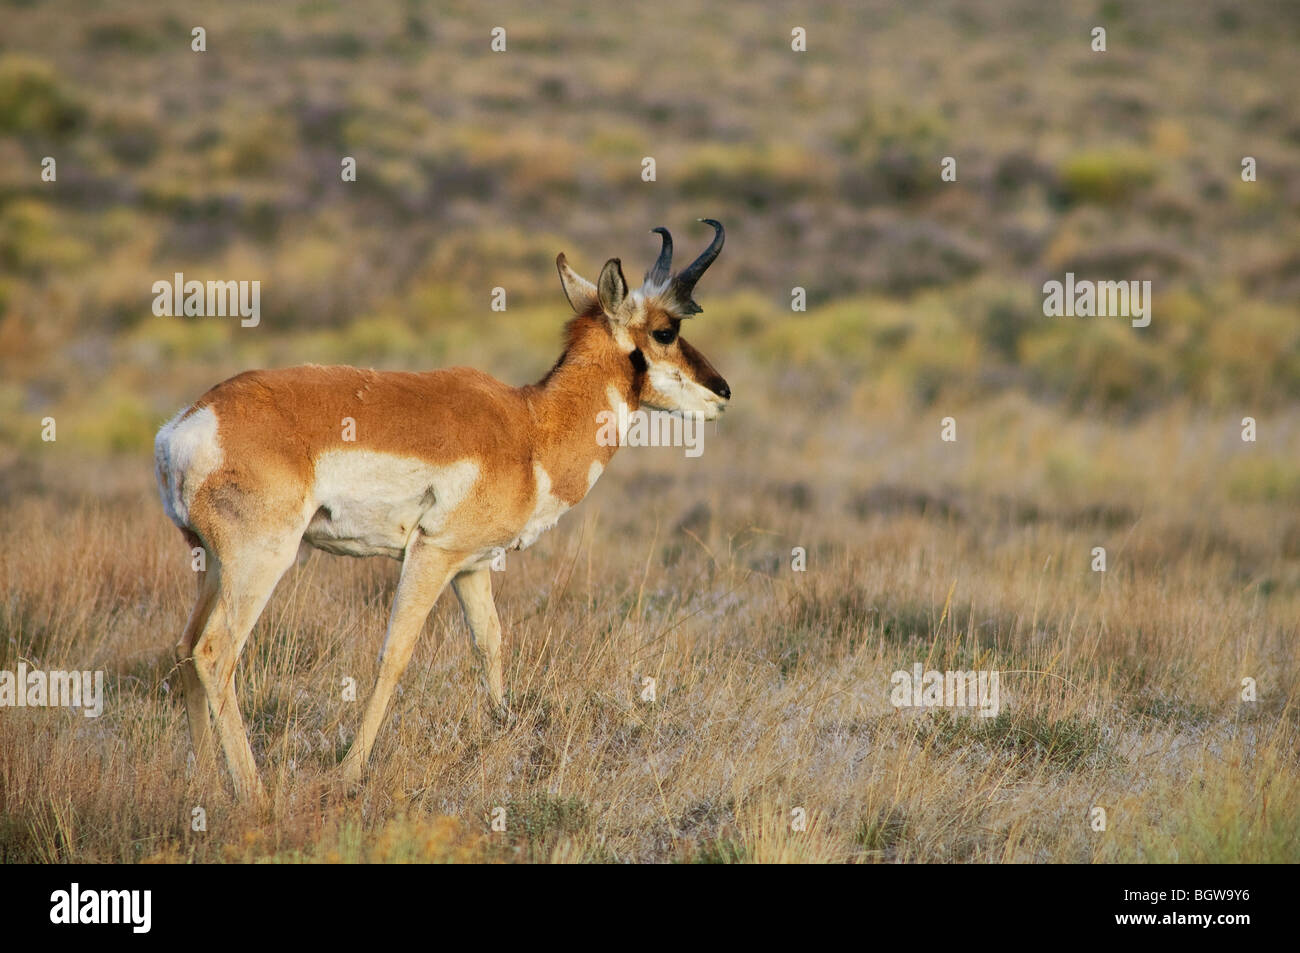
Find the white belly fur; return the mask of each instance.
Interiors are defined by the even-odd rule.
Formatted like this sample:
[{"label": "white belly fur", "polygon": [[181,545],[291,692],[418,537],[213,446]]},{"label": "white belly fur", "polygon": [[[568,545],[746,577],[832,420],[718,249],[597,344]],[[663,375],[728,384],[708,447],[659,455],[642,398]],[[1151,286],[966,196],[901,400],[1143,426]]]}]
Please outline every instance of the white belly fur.
[{"label": "white belly fur", "polygon": [[356,556],[387,555],[400,558],[417,525],[437,543],[449,515],[462,503],[479,477],[479,465],[470,459],[440,466],[407,457],[358,449],[326,451],[316,461],[312,501],[315,514],[303,537],[307,543],[328,552]]}]

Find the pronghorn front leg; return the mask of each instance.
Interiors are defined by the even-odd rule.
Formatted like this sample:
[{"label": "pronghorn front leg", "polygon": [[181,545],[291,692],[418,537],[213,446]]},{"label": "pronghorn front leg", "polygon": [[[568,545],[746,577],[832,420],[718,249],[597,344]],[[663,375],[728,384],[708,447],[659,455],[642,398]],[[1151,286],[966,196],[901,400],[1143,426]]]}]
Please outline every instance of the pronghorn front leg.
[{"label": "pronghorn front leg", "polygon": [[460,554],[451,554],[428,543],[418,532],[407,547],[380,660],[380,669],[375,686],[367,702],[359,731],[343,762],[343,780],[349,788],[355,787],[359,782],[377,732],[384,719],[391,696],[409,661],[426,619],[456,566],[464,557]]},{"label": "pronghorn front leg", "polygon": [[501,645],[501,626],[492,594],[490,570],[487,565],[461,573],[451,580],[473,638],[476,653],[483,668],[490,698],[498,714],[505,714],[503,687]]}]

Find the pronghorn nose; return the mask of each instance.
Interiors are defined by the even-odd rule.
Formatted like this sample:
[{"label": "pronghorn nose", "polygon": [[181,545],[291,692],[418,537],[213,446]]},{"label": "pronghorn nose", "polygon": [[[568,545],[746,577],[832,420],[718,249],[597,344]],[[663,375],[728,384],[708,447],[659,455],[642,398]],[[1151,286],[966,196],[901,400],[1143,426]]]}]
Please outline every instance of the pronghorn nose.
[{"label": "pronghorn nose", "polygon": [[731,396],[731,391],[725,379],[719,377],[710,384],[710,389],[724,399],[729,400]]}]

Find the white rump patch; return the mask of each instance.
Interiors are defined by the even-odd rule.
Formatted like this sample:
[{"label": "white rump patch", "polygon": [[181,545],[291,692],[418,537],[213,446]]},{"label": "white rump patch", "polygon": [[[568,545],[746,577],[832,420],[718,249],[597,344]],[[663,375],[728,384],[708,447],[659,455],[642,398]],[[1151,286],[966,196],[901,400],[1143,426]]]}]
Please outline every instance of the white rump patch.
[{"label": "white rump patch", "polygon": [[589,493],[603,472],[603,465],[598,461],[593,460],[589,468],[587,478],[587,490]]},{"label": "white rump patch", "polygon": [[206,479],[222,462],[218,418],[210,405],[184,417],[189,408],[182,410],[160,429],[155,440],[155,473],[165,512],[176,525],[183,528],[189,527],[189,512],[196,494]]},{"label": "white rump patch", "polygon": [[463,502],[478,479],[480,468],[474,460],[464,460],[445,465],[433,465],[415,458],[360,449],[333,449],[320,454],[315,463],[315,480],[309,500],[309,511],[314,514],[303,539],[311,545],[336,554],[357,556],[386,555],[400,558],[417,526],[437,542],[452,512]]}]

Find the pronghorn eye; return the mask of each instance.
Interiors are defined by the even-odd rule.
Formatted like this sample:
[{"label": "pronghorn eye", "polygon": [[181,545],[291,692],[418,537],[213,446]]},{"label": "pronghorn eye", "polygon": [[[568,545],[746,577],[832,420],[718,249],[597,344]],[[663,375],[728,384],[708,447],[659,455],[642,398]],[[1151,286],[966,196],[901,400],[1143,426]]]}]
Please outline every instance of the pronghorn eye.
[{"label": "pronghorn eye", "polygon": [[656,341],[663,345],[669,345],[674,341],[677,335],[677,331],[671,328],[655,330],[652,334]]}]

